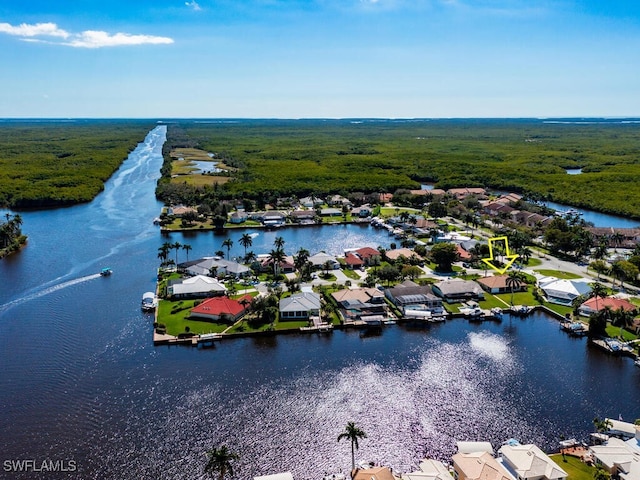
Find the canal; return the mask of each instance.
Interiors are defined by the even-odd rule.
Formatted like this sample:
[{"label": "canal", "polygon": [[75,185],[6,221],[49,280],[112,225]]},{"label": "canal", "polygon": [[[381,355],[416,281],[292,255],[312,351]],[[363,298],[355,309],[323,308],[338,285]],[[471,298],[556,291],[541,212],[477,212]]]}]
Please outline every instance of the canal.
[{"label": "canal", "polygon": [[[2,459],[74,460],[79,468],[58,478],[97,479],[192,479],[203,473],[205,450],[223,443],[241,456],[235,472],[238,479],[290,469],[296,479],[317,479],[325,472],[346,471],[350,464],[350,446],[336,440],[347,421],[355,421],[369,436],[360,442],[357,458],[387,463],[399,470],[413,469],[425,454],[445,459],[453,452],[455,440],[488,440],[496,444],[511,437],[552,449],[560,436],[586,438],[594,416],[619,416],[632,421],[638,414],[635,401],[640,395],[640,371],[629,359],[610,357],[588,347],[584,339],[569,338],[560,331],[556,321],[539,312],[527,318],[506,318],[500,323],[471,324],[459,319],[426,328],[390,326],[379,335],[366,336],[356,331],[336,332],[327,336],[303,335],[224,341],[208,351],[182,347],[154,347],[151,342],[152,318],[139,311],[140,295],[153,287],[158,248],[166,239],[151,222],[161,209],[153,194],[160,166],[165,127],[155,127],[108,183],[104,192],[90,204],[42,212],[24,212],[24,228],[30,239],[27,249],[0,262],[0,354],[3,372],[0,378],[0,448]],[[313,252],[322,248],[333,253],[362,244],[387,246],[392,239],[386,233],[359,226],[333,226],[257,232],[253,251],[270,250],[276,234],[284,237],[288,254],[303,246]],[[191,258],[220,250],[223,238],[210,232],[193,237],[173,233],[169,239],[192,244]],[[112,267],[113,276],[103,279],[97,273],[104,267]],[[236,240],[231,256],[243,253]],[[8,478],[39,478],[32,475],[13,475]]]}]

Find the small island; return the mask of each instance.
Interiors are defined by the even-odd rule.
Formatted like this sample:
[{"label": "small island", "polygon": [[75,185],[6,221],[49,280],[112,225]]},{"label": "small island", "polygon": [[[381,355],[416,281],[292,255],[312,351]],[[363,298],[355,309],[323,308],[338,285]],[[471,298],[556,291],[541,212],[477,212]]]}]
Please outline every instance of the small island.
[{"label": "small island", "polygon": [[23,235],[21,228],[23,223],[22,218],[19,214],[12,215],[7,213],[4,220],[0,220],[0,258],[2,258],[17,251],[25,245],[27,241],[27,236]]}]

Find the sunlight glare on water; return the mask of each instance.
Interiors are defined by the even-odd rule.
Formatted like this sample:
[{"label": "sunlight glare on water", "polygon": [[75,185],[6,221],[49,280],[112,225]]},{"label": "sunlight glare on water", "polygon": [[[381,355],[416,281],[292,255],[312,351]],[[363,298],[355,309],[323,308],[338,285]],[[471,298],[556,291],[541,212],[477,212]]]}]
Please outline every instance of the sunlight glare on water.
[{"label": "sunlight glare on water", "polygon": [[[232,408],[223,408],[225,391],[213,385],[195,387],[183,395],[175,408],[170,408],[164,418],[149,418],[148,428],[156,433],[145,438],[171,444],[175,454],[185,459],[180,468],[201,464],[200,456],[212,445],[225,444],[242,453],[237,472],[243,478],[280,471],[291,470],[295,478],[318,478],[326,472],[348,471],[350,467],[350,448],[347,442],[338,443],[337,438],[348,421],[355,421],[369,436],[361,440],[356,461],[370,460],[393,467],[397,471],[412,471],[424,456],[445,460],[452,454],[457,440],[489,440],[496,444],[511,436],[506,426],[518,423],[521,430],[531,430],[507,402],[500,399],[505,387],[505,378],[517,374],[516,362],[509,361],[509,348],[498,335],[470,333],[463,343],[455,344],[429,339],[424,348],[410,353],[412,360],[403,365],[382,366],[373,362],[356,361],[335,371],[304,371],[293,379],[268,381],[235,397]],[[141,474],[153,468],[154,457],[166,447],[147,442],[148,453],[139,457]],[[177,468],[175,458],[166,467]],[[173,478],[169,469],[166,478]]]}]

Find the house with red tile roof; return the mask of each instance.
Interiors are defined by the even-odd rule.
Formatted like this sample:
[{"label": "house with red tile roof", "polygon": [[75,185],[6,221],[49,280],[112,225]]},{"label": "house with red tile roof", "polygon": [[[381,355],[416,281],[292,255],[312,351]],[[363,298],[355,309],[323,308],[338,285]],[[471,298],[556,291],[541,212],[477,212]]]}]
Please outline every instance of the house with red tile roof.
[{"label": "house with red tile roof", "polygon": [[382,254],[377,250],[373,248],[369,247],[363,247],[353,252],[360,257],[363,261],[366,266],[378,263]]},{"label": "house with red tile roof", "polygon": [[[494,275],[480,278],[475,281],[487,292],[495,294],[498,293],[511,293],[511,286],[507,284],[508,275]],[[526,291],[527,289],[527,284],[519,279],[518,284],[513,286],[513,292]]]},{"label": "house with red tile roof", "polygon": [[458,255],[460,259],[460,260],[465,261],[471,259],[472,255],[459,244],[455,244]]},{"label": "house with red tile roof", "polygon": [[[234,323],[240,319],[245,315],[252,300],[251,295],[246,295],[237,300],[231,299],[227,297],[214,297],[208,299],[191,309],[189,318],[203,319],[208,321]],[[245,301],[249,303],[245,306]]]},{"label": "house with red tile roof", "polygon": [[628,312],[637,312],[638,307],[625,299],[613,297],[592,297],[583,303],[579,308],[579,315],[588,316],[593,313],[600,311],[608,307],[613,311],[619,310],[621,309]]},{"label": "house with red tile roof", "polygon": [[345,262],[348,267],[352,269],[359,269],[363,268],[364,264],[364,262],[360,257],[355,254],[351,252],[347,252],[345,255]]}]

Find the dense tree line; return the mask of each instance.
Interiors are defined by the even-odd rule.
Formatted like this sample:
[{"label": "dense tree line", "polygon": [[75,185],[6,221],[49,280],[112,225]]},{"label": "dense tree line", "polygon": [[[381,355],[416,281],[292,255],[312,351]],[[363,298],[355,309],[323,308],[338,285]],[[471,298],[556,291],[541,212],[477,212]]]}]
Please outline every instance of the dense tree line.
[{"label": "dense tree line", "polygon": [[91,201],[104,187],[104,183],[118,168],[128,155],[145,136],[153,125],[148,121],[135,121],[80,120],[71,122],[12,122],[0,123],[0,206],[12,208],[38,208],[74,204]]},{"label": "dense tree line", "polygon": [[[535,120],[438,120],[418,122],[363,122],[318,120],[288,121],[247,120],[233,123],[184,123],[169,126],[167,149],[173,146],[195,146],[217,154],[228,164],[239,168],[234,180],[220,187],[220,198],[243,197],[257,199],[272,196],[323,194],[358,191],[365,193],[415,189],[423,182],[431,182],[440,188],[479,186],[525,193],[533,198],[553,200],[570,205],[640,218],[640,190],[637,186],[640,179],[640,127],[633,124],[550,124]],[[583,175],[567,175],[566,168],[583,168]],[[169,182],[170,170],[167,166],[164,182]]]}]

